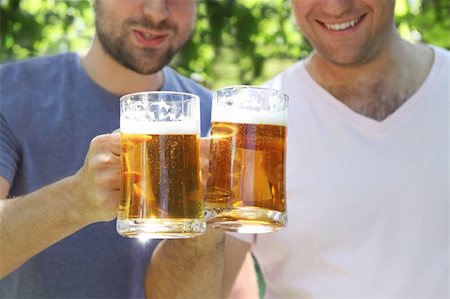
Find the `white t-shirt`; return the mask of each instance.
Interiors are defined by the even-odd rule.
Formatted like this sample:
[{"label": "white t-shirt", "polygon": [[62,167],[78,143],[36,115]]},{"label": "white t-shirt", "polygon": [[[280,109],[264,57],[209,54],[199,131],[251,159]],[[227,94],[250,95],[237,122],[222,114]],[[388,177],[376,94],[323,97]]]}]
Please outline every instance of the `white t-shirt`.
[{"label": "white t-shirt", "polygon": [[308,73],[301,61],[266,84],[283,91],[290,97],[288,127],[287,188],[288,227],[275,233],[257,235],[252,244],[252,251],[260,263],[267,285],[266,298],[444,298],[448,298],[449,242],[449,182],[448,177],[449,163],[449,52],[435,47],[436,56],[431,72],[419,90],[394,113],[381,122],[370,119],[354,112],[317,84]]}]

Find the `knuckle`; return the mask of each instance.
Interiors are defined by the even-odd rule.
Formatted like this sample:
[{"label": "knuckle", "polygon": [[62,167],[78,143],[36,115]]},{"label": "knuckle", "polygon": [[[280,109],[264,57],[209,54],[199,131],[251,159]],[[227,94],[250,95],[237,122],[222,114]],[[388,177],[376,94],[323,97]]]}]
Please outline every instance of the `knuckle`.
[{"label": "knuckle", "polygon": [[104,135],[97,135],[99,136],[95,136],[91,141],[91,146],[95,147],[103,143],[104,141]]},{"label": "knuckle", "polygon": [[91,141],[90,147],[93,149],[102,150],[108,149],[107,148],[110,141],[110,138],[108,134],[102,134],[104,135],[99,135],[94,137]]}]

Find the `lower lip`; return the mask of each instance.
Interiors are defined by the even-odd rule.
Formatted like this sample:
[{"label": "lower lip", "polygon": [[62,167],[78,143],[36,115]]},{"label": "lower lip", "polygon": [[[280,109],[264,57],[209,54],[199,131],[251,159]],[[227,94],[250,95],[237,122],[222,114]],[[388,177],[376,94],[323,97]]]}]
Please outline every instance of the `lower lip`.
[{"label": "lower lip", "polygon": [[135,37],[137,41],[141,46],[146,47],[156,47],[162,44],[163,44],[167,37],[167,35],[158,36],[154,38],[148,39],[144,38],[142,34],[143,33],[141,33],[137,31],[133,31]]}]

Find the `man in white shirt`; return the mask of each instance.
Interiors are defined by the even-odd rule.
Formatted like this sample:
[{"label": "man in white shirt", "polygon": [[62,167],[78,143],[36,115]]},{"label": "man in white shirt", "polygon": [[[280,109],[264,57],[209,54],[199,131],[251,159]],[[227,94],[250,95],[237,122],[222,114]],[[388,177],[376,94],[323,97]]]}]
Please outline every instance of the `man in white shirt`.
[{"label": "man in white shirt", "polygon": [[[300,30],[315,49],[308,58],[297,63],[265,85],[283,90],[290,98],[288,128],[287,171],[287,189],[288,227],[275,233],[256,235],[249,238],[251,249],[261,266],[267,286],[266,298],[448,298],[448,186],[449,52],[440,48],[421,44],[412,44],[400,38],[394,23],[394,0],[362,0],[346,1],[292,0],[293,13]],[[222,270],[224,255],[226,265],[222,284],[199,277],[198,284],[207,284],[222,291],[222,297],[228,296],[228,289],[221,289],[235,279],[236,273],[226,273],[232,264],[223,248],[223,235],[213,230],[199,240],[164,242],[154,256],[150,277],[175,268],[179,277],[188,271],[181,264],[167,258],[177,243],[180,256],[202,249],[204,271]],[[237,284],[244,290],[254,282],[254,271],[241,271]],[[172,294],[186,294],[185,289],[192,290],[192,286],[171,281]],[[164,284],[158,283],[155,288],[164,295]]]}]

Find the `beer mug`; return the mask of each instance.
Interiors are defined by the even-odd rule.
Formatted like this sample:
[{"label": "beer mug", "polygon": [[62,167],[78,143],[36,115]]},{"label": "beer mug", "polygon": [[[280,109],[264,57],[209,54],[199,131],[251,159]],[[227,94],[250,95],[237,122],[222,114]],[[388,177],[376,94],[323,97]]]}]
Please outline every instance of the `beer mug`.
[{"label": "beer mug", "polygon": [[288,96],[277,90],[252,86],[234,86],[218,90],[213,94],[212,115],[212,125],[210,139],[209,170],[205,198],[205,203],[207,222],[214,227],[241,233],[263,233],[275,231],[287,225],[285,181],[285,169]]},{"label": "beer mug", "polygon": [[206,228],[201,188],[200,139],[200,100],[198,96],[192,94],[177,92],[161,92],[136,93],[123,96],[120,100],[121,165],[122,183],[122,194],[117,221],[117,230],[119,234],[127,237],[152,238],[185,238],[192,237],[202,234]]}]

